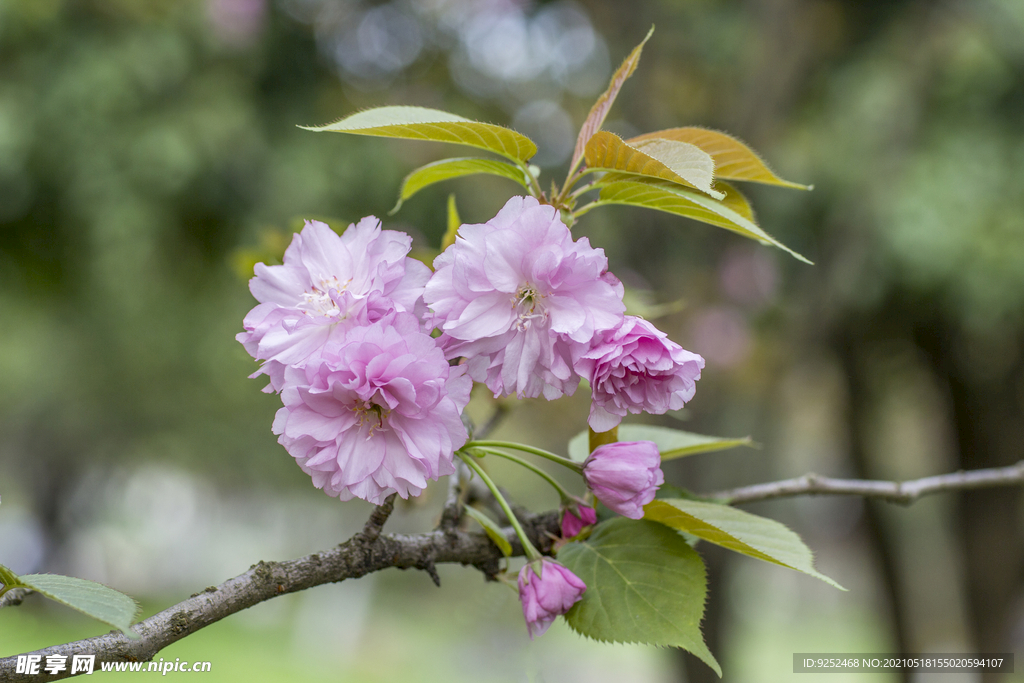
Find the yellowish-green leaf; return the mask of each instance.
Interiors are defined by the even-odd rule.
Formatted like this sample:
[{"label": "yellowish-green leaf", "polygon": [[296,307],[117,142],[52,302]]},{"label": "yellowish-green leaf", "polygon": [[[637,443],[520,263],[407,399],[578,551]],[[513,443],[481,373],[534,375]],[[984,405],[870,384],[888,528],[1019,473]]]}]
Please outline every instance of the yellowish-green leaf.
[{"label": "yellowish-green leaf", "polygon": [[442,239],[441,250],[443,251],[455,242],[458,230],[461,226],[461,222],[457,208],[455,194],[449,194],[447,205],[447,229]]},{"label": "yellowish-green leaf", "polygon": [[841,590],[846,590],[834,581],[814,569],[812,553],[797,534],[779,522],[742,511],[726,505],[702,501],[682,499],[657,499],[644,507],[645,519],[658,522],[742,554],[802,572],[819,579]]},{"label": "yellowish-green leaf", "polygon": [[624,176],[619,173],[607,176],[600,181],[601,189],[598,204],[622,204],[654,209],[715,225],[784,250],[799,260],[808,263],[812,262],[766,233],[755,223],[742,215],[725,203],[672,183]]},{"label": "yellowish-green leaf", "polygon": [[20,584],[50,599],[77,610],[93,618],[116,627],[132,640],[140,637],[129,629],[140,609],[137,603],[130,597],[101,584],[88,580],[58,575],[40,574],[19,576]]},{"label": "yellowish-green leaf", "polygon": [[652,139],[668,139],[695,145],[714,157],[717,178],[749,181],[807,190],[813,187],[788,181],[776,176],[756,152],[739,140],[725,133],[699,127],[682,127],[652,132],[632,138],[626,142],[636,145]]},{"label": "yellowish-green leaf", "polygon": [[592,136],[585,149],[585,160],[589,168],[615,171],[619,173],[658,179],[700,190],[721,200],[725,196],[712,188],[714,173],[714,163],[710,155],[694,145],[664,140],[647,141],[642,148],[631,146],[612,133],[601,131]]},{"label": "yellowish-green leaf", "polygon": [[744,195],[734,186],[728,183],[718,180],[715,184],[715,188],[722,191],[726,196],[721,200],[724,205],[752,223],[758,224],[752,207]]},{"label": "yellowish-green leaf", "polygon": [[586,542],[570,542],[558,550],[558,560],[588,586],[582,597],[564,616],[570,627],[582,635],[604,642],[643,643],[684,648],[698,657],[721,676],[720,666],[704,643],[700,628],[706,594],[706,574],[701,558],[680,535],[661,525],[646,521],[617,518],[598,525]]},{"label": "yellowish-green leaf", "polygon": [[408,106],[386,106],[362,111],[325,126],[303,128],[316,132],[336,132],[374,136],[445,142],[470,146],[494,152],[513,160],[526,161],[536,153],[537,147],[530,139],[515,131],[501,126],[473,121],[451,113],[427,108]]},{"label": "yellowish-green leaf", "polygon": [[507,557],[512,556],[512,546],[505,537],[497,523],[482,512],[470,506],[463,507],[465,514],[480,524],[486,534],[502,552]]},{"label": "yellowish-green leaf", "polygon": [[398,211],[404,202],[415,194],[429,185],[464,176],[478,174],[487,174],[501,176],[517,182],[523,187],[528,189],[528,182],[522,169],[516,166],[500,160],[475,157],[454,158],[437,161],[419,168],[410,173],[403,181],[398,202],[389,213],[393,214]]},{"label": "yellowish-green leaf", "polygon": [[[657,445],[662,461],[696,454],[724,450],[740,446],[754,446],[749,437],[739,438],[725,438],[702,435],[660,426],[631,424],[620,424],[618,428],[618,442],[651,441]],[[579,462],[584,461],[588,454],[588,430],[575,435],[568,445],[568,453],[570,458]]]},{"label": "yellowish-green leaf", "polygon": [[637,67],[644,46],[654,32],[653,26],[640,44],[635,47],[612,76],[608,89],[598,99],[592,107],[580,131],[575,147],[570,168],[575,169],[579,160],[583,157],[585,148],[591,137],[599,131],[621,88],[626,80],[630,77]]}]

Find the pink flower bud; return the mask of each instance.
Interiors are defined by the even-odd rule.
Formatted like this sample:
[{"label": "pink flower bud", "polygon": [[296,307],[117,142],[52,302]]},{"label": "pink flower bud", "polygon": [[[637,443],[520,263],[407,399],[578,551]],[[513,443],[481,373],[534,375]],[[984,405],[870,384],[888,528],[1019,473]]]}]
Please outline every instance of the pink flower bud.
[{"label": "pink flower bud", "polygon": [[664,483],[664,475],[660,468],[661,459],[656,443],[649,441],[619,442],[602,445],[595,449],[584,462],[583,475],[587,485],[598,499],[610,509],[628,518],[639,519],[643,518],[643,506],[652,501],[659,486]]},{"label": "pink flower bud", "polygon": [[518,590],[530,638],[544,634],[551,624],[558,616],[566,613],[582,596],[586,589],[585,583],[568,569],[554,561],[543,557],[539,564],[540,576],[534,570],[537,561],[526,564],[521,570],[518,577]]},{"label": "pink flower bud", "polygon": [[566,508],[563,513],[561,524],[561,533],[562,537],[568,539],[573,537],[580,533],[584,527],[595,524],[597,520],[596,509],[582,504],[575,507],[579,510],[579,515],[575,514],[572,508]]}]

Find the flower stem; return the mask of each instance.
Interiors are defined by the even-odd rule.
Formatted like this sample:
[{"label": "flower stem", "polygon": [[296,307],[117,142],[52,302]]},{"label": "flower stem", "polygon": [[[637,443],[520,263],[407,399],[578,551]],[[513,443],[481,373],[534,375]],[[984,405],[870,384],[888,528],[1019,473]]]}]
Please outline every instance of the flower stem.
[{"label": "flower stem", "polygon": [[509,505],[493,481],[475,460],[473,456],[460,450],[455,453],[464,461],[471,470],[478,475],[491,492],[508,518],[522,545],[527,559],[532,561],[542,557],[541,553],[533,546]]},{"label": "flower stem", "polygon": [[533,472],[545,480],[554,487],[559,494],[562,503],[568,504],[572,502],[573,498],[566,489],[562,486],[547,472],[535,465],[517,456],[506,453],[495,449],[484,447],[478,447],[479,450],[491,455],[502,457],[516,463]]},{"label": "flower stem", "polygon": [[471,441],[466,444],[465,448],[483,447],[484,448],[502,448],[516,450],[540,456],[562,465],[578,473],[582,473],[582,465],[575,461],[549,452],[541,449],[512,442],[483,440],[481,441]]}]

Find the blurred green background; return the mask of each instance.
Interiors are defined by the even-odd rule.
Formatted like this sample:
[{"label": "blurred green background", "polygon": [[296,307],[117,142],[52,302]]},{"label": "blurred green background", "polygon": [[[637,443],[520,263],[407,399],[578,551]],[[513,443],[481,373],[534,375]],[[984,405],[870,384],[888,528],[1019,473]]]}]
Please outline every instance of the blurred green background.
[{"label": "blurred green background", "polygon": [[[490,0],[0,0],[0,560],[18,572],[57,571],[102,581],[142,599],[147,616],[262,559],[283,559],[334,545],[358,530],[370,506],[340,503],[317,492],[269,432],[278,400],[246,377],[256,366],[233,339],[253,302],[244,285],[253,262],[278,256],[301,218],[324,218],[338,229],[368,213],[414,235],[418,250],[436,249],[444,228],[444,198],[454,190],[465,222],[484,222],[516,189],[497,179],[465,179],[428,189],[387,219],[405,172],[458,149],[300,131],[369,106],[412,103],[514,127],[537,140],[546,177],[563,174],[576,130],[613,69],[654,23],[657,29],[607,125],[623,135],[686,124],[725,129],[754,145],[785,178],[816,185],[811,193],[747,186],[764,229],[817,263],[812,267],[712,227],[620,206],[591,213],[574,230],[607,250],[614,272],[654,302],[684,301],[682,310],[656,321],[672,338],[708,360],[695,400],[680,414],[646,420],[708,434],[750,435],[764,447],[694,457],[668,467],[669,482],[701,491],[815,472],[838,476],[902,478],[1017,462],[1024,451],[1024,4],[1018,0],[660,0],[651,2]],[[1024,521],[1017,489],[938,496],[904,508],[849,499],[804,499],[747,506],[792,525],[817,552],[818,568],[852,590],[842,594],[807,577],[701,546],[711,576],[705,635],[731,682],[790,681],[793,652],[1020,652],[1024,643]],[[530,644],[513,592],[460,568],[444,568],[440,591],[423,575],[394,571],[274,600],[186,639],[160,656],[213,662],[203,680],[706,681],[714,674],[687,655],[651,648],[588,644],[560,624]],[[103,627],[34,598],[0,613],[0,657],[104,632]],[[557,450],[585,424],[587,397],[523,403],[496,432]],[[415,531],[431,528],[444,491],[432,489],[400,510],[388,528]],[[541,510],[557,503],[546,489],[499,463],[493,469],[519,501]],[[492,406],[481,396],[471,409],[483,420]]]}]

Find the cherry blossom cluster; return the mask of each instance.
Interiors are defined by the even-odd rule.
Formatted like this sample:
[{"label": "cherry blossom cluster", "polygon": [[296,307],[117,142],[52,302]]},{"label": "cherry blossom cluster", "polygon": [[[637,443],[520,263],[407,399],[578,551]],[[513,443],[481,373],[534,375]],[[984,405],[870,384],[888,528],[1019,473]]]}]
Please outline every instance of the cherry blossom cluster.
[{"label": "cherry blossom cluster", "polygon": [[[320,489],[342,500],[360,498],[379,505],[391,493],[406,498],[420,494],[429,481],[455,472],[454,459],[470,438],[461,416],[475,380],[499,397],[556,399],[573,393],[584,378],[593,391],[589,423],[596,433],[615,428],[627,413],[666,413],[692,399],[704,360],[678,346],[647,321],[625,314],[622,283],[609,272],[607,257],[584,237],[575,241],[555,208],[530,197],[514,197],[487,223],[460,226],[455,242],[434,260],[434,271],[409,256],[411,237],[382,227],[375,217],[366,217],[339,235],[322,223],[310,220],[287,248],[282,265],[257,264],[249,288],[259,303],[245,318],[238,340],[262,365],[253,377],[266,374],[283,403],[272,424],[281,444]],[[650,441],[601,445],[577,468],[593,495],[613,511],[638,520],[663,480],[657,447]],[[586,586],[567,569],[534,551],[519,577],[519,591],[531,637],[541,633],[580,598]],[[578,501],[563,506],[563,537],[572,538],[597,521],[595,509]]]}]

